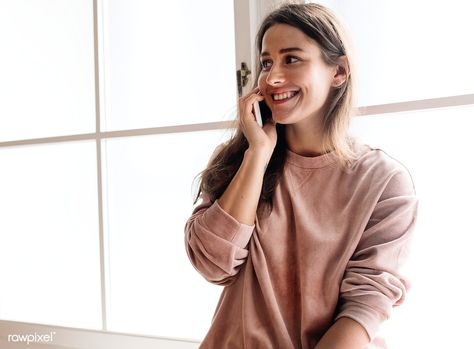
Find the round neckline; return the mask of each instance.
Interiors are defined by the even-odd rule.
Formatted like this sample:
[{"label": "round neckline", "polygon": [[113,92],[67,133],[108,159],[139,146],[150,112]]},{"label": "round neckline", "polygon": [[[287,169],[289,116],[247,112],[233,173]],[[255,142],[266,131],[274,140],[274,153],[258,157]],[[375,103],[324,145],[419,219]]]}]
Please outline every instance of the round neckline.
[{"label": "round neckline", "polygon": [[337,161],[337,157],[335,151],[334,151],[313,157],[304,156],[296,153],[287,148],[286,149],[287,162],[302,168],[321,168],[329,165]]}]

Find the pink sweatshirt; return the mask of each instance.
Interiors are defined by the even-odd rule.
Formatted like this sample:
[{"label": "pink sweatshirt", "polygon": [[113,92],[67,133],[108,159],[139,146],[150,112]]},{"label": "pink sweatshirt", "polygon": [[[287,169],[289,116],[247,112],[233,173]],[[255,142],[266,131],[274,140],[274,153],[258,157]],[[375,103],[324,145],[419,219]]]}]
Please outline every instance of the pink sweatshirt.
[{"label": "pink sweatshirt", "polygon": [[254,225],[242,224],[222,209],[218,201],[211,202],[205,192],[185,226],[185,244],[190,261],[202,276],[210,282],[225,286],[222,293],[209,331],[200,347],[217,349],[236,348],[313,348],[336,319],[347,316],[363,325],[372,342],[380,324],[389,317],[392,307],[402,303],[410,283],[398,271],[406,258],[417,214],[418,203],[410,174],[404,166],[381,150],[358,143],[357,150],[359,158],[348,171],[337,165],[335,153],[314,157],[305,157],[287,150],[288,155],[282,178],[274,193],[274,207],[270,217],[257,217]]}]

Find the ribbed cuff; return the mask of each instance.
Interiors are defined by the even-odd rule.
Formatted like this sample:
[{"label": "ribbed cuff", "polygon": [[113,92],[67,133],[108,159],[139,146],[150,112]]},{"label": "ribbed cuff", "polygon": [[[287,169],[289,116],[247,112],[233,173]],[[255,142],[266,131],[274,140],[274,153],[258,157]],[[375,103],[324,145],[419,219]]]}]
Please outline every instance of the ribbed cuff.
[{"label": "ribbed cuff", "polygon": [[241,248],[244,248],[248,243],[255,227],[255,224],[249,225],[241,223],[221,208],[217,200],[204,212],[204,220],[209,230],[226,240],[236,245]]}]

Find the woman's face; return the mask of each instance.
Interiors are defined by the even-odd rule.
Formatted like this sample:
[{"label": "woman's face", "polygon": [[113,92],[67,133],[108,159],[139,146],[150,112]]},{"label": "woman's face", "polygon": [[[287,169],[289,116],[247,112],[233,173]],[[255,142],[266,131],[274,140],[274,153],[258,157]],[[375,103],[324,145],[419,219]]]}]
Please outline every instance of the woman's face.
[{"label": "woman's face", "polygon": [[265,101],[272,111],[274,121],[281,124],[293,124],[305,120],[312,125],[316,122],[319,126],[325,105],[331,86],[335,83],[334,78],[337,72],[337,66],[331,67],[324,62],[321,56],[321,51],[318,46],[311,38],[295,27],[285,24],[277,24],[272,26],[265,32],[262,43],[262,53],[260,57],[262,68],[258,81],[258,85],[265,97]]}]

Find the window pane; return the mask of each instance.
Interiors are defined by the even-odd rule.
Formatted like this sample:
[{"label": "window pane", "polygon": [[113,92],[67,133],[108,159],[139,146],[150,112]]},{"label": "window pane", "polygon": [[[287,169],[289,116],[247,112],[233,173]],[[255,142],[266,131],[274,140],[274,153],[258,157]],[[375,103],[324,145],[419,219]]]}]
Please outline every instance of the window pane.
[{"label": "window pane", "polygon": [[2,166],[0,173],[0,274],[2,278],[0,290],[0,319],[30,322],[95,329],[101,329],[100,270],[97,201],[96,153],[94,140],[43,145],[0,148],[0,162]]},{"label": "window pane", "polygon": [[233,0],[219,1],[208,0],[200,1],[168,1],[165,6],[160,2],[140,0],[116,1],[104,0],[103,12],[104,30],[105,96],[106,109],[102,124],[102,130],[114,130],[132,128],[141,128],[216,121],[233,119],[235,115],[236,95]]},{"label": "window pane", "polygon": [[95,132],[95,124],[94,79],[92,1],[75,0],[63,1],[42,0],[38,1],[14,0],[1,0],[0,5],[0,41],[2,45],[2,52],[0,56],[0,141],[54,136],[59,135]]},{"label": "window pane", "polygon": [[472,36],[474,25],[472,18],[474,11],[474,3],[470,1],[454,0],[449,2],[422,0],[413,1],[407,0],[390,1],[386,0],[375,1],[367,0],[352,1],[348,0],[324,0],[319,2],[328,6],[341,16],[349,28],[357,53],[357,65],[359,72],[360,91],[358,104],[362,106],[474,93],[474,66],[465,62],[474,62],[474,43]]},{"label": "window pane", "polygon": [[108,324],[111,331],[196,339],[202,339],[208,329],[222,288],[208,283],[192,266],[185,251],[184,236],[184,227],[193,210],[192,192],[197,188],[197,180],[193,183],[194,177],[205,168],[210,157],[216,146],[228,139],[223,130],[112,139],[103,142],[106,159],[104,181],[108,183],[105,196],[107,200],[106,229],[109,237],[110,271],[109,315]]},{"label": "window pane", "polygon": [[[360,117],[354,119],[352,127],[354,133],[373,147],[379,147],[408,167],[412,175],[420,201],[418,222],[415,232],[410,259],[405,268],[412,282],[412,287],[407,296],[406,303],[394,309],[392,319],[384,325],[382,332],[386,337],[389,348],[461,348],[471,341],[471,321],[469,317],[474,311],[474,305],[463,296],[474,287],[474,281],[471,276],[473,267],[472,254],[474,224],[472,220],[472,198],[474,194],[474,166],[471,160],[474,144],[471,133],[474,128],[474,106],[447,109],[429,110],[422,112]],[[439,319],[457,319],[450,322]]]}]

